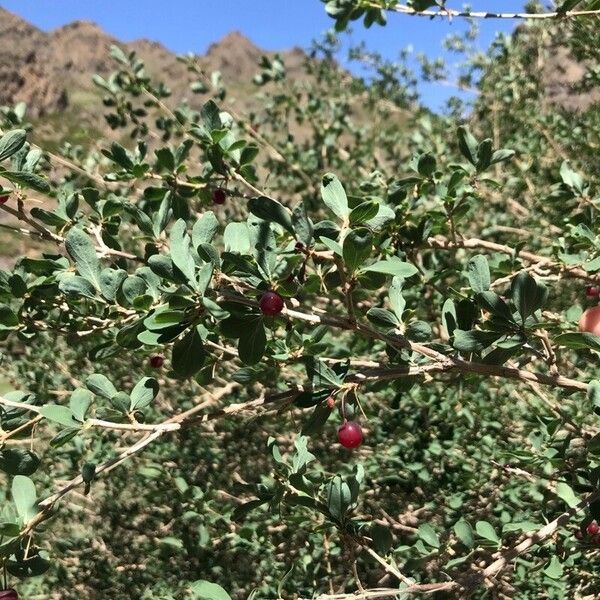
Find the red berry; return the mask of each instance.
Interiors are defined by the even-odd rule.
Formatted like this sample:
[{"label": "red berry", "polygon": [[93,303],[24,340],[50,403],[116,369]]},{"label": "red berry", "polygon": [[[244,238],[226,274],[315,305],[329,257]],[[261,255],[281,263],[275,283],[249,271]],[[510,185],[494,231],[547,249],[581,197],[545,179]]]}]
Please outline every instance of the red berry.
[{"label": "red berry", "polygon": [[339,427],[337,435],[339,443],[346,448],[350,449],[358,447],[363,442],[363,434],[360,426],[357,422],[352,421],[346,422]]},{"label": "red berry", "polygon": [[594,521],[588,525],[586,530],[589,535],[593,536],[599,533],[600,531],[600,525],[599,525]]},{"label": "red berry", "polygon": [[577,530],[574,535],[577,540],[582,540],[584,536],[582,531],[581,530]]},{"label": "red berry", "polygon": [[225,190],[221,188],[220,188],[213,190],[212,198],[214,203],[220,205],[224,204],[226,200],[227,195]]},{"label": "red berry", "polygon": [[18,596],[17,592],[13,589],[9,589],[5,590],[1,590],[0,593],[0,600],[18,600]]},{"label": "red berry", "polygon": [[328,397],[326,403],[328,408],[332,409],[335,405],[335,398],[331,397]]},{"label": "red berry", "polygon": [[600,286],[590,285],[586,287],[586,297],[589,299],[597,298],[600,294]]},{"label": "red berry", "polygon": [[260,309],[263,314],[269,316],[275,316],[281,313],[284,306],[284,302],[282,297],[277,293],[272,291],[268,291],[261,296],[259,303]]},{"label": "red berry", "polygon": [[164,357],[159,355],[155,355],[150,358],[150,366],[153,368],[158,369],[162,367],[164,363]]},{"label": "red berry", "polygon": [[[5,204],[8,200],[9,199],[9,195],[2,195],[4,196],[0,196],[0,205],[1,205]],[[1,600],[2,597],[0,595],[0,600]]]}]

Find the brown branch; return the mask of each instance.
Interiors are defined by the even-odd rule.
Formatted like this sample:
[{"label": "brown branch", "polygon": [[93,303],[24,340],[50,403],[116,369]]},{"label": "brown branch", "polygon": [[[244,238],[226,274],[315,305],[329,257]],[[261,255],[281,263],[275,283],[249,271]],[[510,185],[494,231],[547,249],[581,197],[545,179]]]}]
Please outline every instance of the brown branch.
[{"label": "brown branch", "polygon": [[[426,10],[418,11],[409,6],[401,4],[397,4],[387,9],[401,14],[412,16],[449,18],[450,19],[455,17],[466,18],[497,19],[540,20],[571,18],[594,16],[600,16],[600,10],[563,11],[563,12],[556,11],[539,13],[529,13],[509,12],[505,13],[482,11],[461,11],[448,8],[441,8],[438,10]],[[381,5],[371,1],[368,6],[381,9]]]},{"label": "brown branch", "polygon": [[587,272],[581,268],[555,262],[552,258],[533,253],[528,251],[522,250],[516,253],[514,249],[509,246],[475,238],[454,241],[438,236],[427,239],[428,247],[447,250],[460,248],[473,249],[481,249],[508,255],[523,259],[538,266],[564,275],[570,277],[583,279],[589,282],[593,282],[598,283],[600,280],[598,276]]}]

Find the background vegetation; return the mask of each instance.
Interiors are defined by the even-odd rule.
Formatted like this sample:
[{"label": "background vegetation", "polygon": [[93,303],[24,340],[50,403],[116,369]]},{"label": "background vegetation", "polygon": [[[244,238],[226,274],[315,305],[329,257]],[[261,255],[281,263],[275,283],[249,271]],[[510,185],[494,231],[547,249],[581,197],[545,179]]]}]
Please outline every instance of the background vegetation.
[{"label": "background vegetation", "polygon": [[[113,74],[94,78],[112,134],[92,147],[85,138],[43,149],[24,105],[3,108],[0,146],[3,248],[26,240],[27,253],[0,274],[0,331],[5,383],[0,401],[0,555],[10,584],[25,598],[288,598],[405,597],[409,592],[443,598],[596,598],[600,589],[596,568],[600,546],[590,527],[600,515],[598,480],[599,336],[576,330],[582,311],[596,302],[600,267],[598,195],[600,112],[594,98],[598,84],[599,16],[564,14],[564,10],[595,11],[594,2],[564,2],[557,16],[523,21],[512,37],[499,37],[484,55],[472,50],[473,37],[450,40],[465,62],[458,85],[479,90],[471,111],[455,98],[444,116],[420,107],[414,87],[419,77],[446,79],[444,65],[424,62],[418,76],[403,62],[391,64],[362,47],[350,55],[368,69],[362,79],[338,68],[334,33],[315,44],[298,78],[286,77],[285,59],[264,56],[253,82],[257,103],[241,115],[224,81],[204,71],[197,57],[180,57],[203,107],[173,102],[168,88],[147,73],[136,53],[112,48]],[[440,11],[439,3],[337,0],[325,4],[337,27],[384,24],[386,11]],[[585,67],[585,77],[567,93],[581,103],[576,109],[550,101],[544,65],[562,51]],[[336,430],[346,417],[360,422],[366,437],[361,447],[350,452],[337,443]],[[284,296],[287,308],[276,318],[261,315],[256,300],[269,288]],[[214,204],[216,190],[226,190],[225,204]],[[165,365],[153,367],[149,358],[164,355]]]}]

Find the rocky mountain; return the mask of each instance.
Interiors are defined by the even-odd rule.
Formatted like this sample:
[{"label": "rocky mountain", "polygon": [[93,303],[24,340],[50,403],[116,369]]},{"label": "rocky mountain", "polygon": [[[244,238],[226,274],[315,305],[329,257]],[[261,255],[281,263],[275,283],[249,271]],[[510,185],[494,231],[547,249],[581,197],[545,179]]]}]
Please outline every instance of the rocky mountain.
[{"label": "rocky mountain", "polygon": [[[54,115],[73,112],[89,118],[98,128],[103,129],[104,125],[98,122],[98,103],[101,93],[92,83],[93,74],[107,75],[116,67],[109,54],[110,45],[116,44],[126,51],[133,50],[145,61],[148,72],[166,83],[176,100],[185,97],[198,104],[202,100],[190,92],[189,85],[192,77],[182,63],[176,60],[175,54],[159,43],[144,39],[124,43],[112,37],[92,22],[76,21],[50,32],[43,32],[0,6],[0,105],[13,105],[22,100],[27,104],[29,118],[41,119],[42,124]],[[259,48],[239,32],[232,32],[210,47],[200,61],[205,72],[220,71],[225,83],[235,89],[250,87],[252,78],[257,73],[260,56],[274,54]],[[300,77],[305,56],[302,50],[296,48],[282,53],[290,77]]]},{"label": "rocky mountain", "polygon": [[[77,21],[45,33],[0,6],[0,105],[13,105],[22,100],[28,105],[28,118],[36,120],[36,134],[44,141],[67,139],[77,142],[109,132],[99,110],[102,93],[92,83],[92,74],[109,75],[115,65],[109,54],[110,45],[116,44],[126,51],[133,50],[145,61],[147,70],[170,88],[175,101],[187,98],[192,106],[199,106],[205,99],[192,93],[189,86],[192,79],[184,64],[176,60],[175,54],[159,43],[144,39],[131,42],[122,42],[112,37],[92,22]],[[241,33],[233,32],[211,46],[200,61],[206,73],[220,71],[230,94],[228,98],[241,113],[256,108],[255,88],[251,82],[258,69],[260,56],[273,54],[258,47]],[[584,110],[600,99],[599,89],[581,93],[577,89],[578,83],[585,74],[585,66],[572,58],[564,47],[550,47],[549,56],[541,69],[549,103],[559,105],[569,110]],[[301,49],[296,48],[281,53],[291,80],[304,77],[302,66],[307,57]]]}]

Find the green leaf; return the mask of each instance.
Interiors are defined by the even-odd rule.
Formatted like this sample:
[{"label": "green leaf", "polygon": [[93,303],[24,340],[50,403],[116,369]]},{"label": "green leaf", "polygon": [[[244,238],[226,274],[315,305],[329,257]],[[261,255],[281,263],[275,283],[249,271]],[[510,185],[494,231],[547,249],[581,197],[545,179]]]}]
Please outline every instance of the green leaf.
[{"label": "green leaf", "polygon": [[563,161],[560,170],[560,174],[564,184],[570,187],[579,195],[583,195],[584,185],[584,181],[580,174],[573,170],[570,165],[569,161]]},{"label": "green leaf", "polygon": [[425,153],[420,156],[418,160],[417,169],[420,175],[424,177],[431,177],[435,171],[437,165],[435,156],[431,153]]},{"label": "green leaf", "polygon": [[107,377],[101,374],[92,374],[86,379],[85,384],[87,388],[95,394],[106,399],[110,400],[117,394],[117,390]]},{"label": "green leaf", "polygon": [[424,321],[417,320],[409,323],[406,329],[405,334],[410,340],[417,342],[424,342],[429,340],[431,336],[432,332],[430,324]]},{"label": "green leaf", "polygon": [[389,527],[377,523],[373,523],[370,529],[370,535],[373,541],[374,548],[379,555],[386,555],[390,550],[393,543],[393,537]]},{"label": "green leaf", "polygon": [[559,482],[556,486],[556,495],[564,501],[569,507],[569,508],[573,508],[579,504],[580,500],[575,494],[572,488],[568,484],[563,482]]},{"label": "green leaf", "polygon": [[308,419],[304,422],[300,434],[312,436],[321,432],[323,428],[333,411],[332,409],[325,404],[317,404]]},{"label": "green leaf", "polygon": [[397,318],[395,314],[387,310],[375,307],[369,310],[366,315],[369,320],[373,323],[379,326],[389,328],[396,328],[400,323]]},{"label": "green leaf", "polygon": [[592,403],[595,409],[600,408],[600,380],[591,380],[588,385],[587,397]]},{"label": "green leaf", "polygon": [[173,213],[171,206],[172,202],[172,195],[171,191],[167,191],[162,199],[158,210],[154,216],[151,225],[152,234],[155,238],[159,237],[162,231],[166,228]]},{"label": "green leaf", "polygon": [[224,243],[225,251],[237,254],[247,255],[251,254],[249,230],[246,223],[229,223],[226,227],[224,233]]},{"label": "green leaf", "polygon": [[190,590],[193,600],[231,600],[230,595],[219,585],[204,580],[200,580],[191,584]]},{"label": "green leaf", "polygon": [[487,540],[499,545],[500,543],[500,539],[492,525],[486,521],[478,521],[476,524],[476,531],[479,536]]},{"label": "green leaf", "polygon": [[325,237],[319,237],[319,241],[336,254],[342,257],[343,253],[342,248],[339,243],[332,239]]},{"label": "green leaf", "polygon": [[88,390],[82,388],[78,388],[72,393],[70,398],[69,407],[73,416],[76,420],[81,422],[85,421],[87,412],[93,401],[93,394]]},{"label": "green leaf", "polygon": [[510,159],[515,155],[515,151],[511,149],[501,149],[494,151],[491,158],[490,165],[496,164],[502,162],[504,162]]},{"label": "green leaf", "polygon": [[295,234],[298,240],[302,242],[306,245],[310,244],[313,238],[313,225],[307,214],[306,207],[303,201],[294,208],[292,214],[292,221]]},{"label": "green leaf", "polygon": [[372,250],[373,238],[371,232],[365,228],[359,228],[349,232],[345,238],[343,244],[343,256],[344,262],[351,273],[355,272],[369,257]]},{"label": "green leaf", "polygon": [[22,171],[2,171],[1,176],[24,187],[30,188],[41,193],[47,194],[51,191],[51,187],[47,181],[34,173]]},{"label": "green leaf", "polygon": [[435,531],[431,525],[427,523],[424,523],[419,526],[418,530],[418,534],[419,538],[429,545],[435,548],[440,548],[440,541],[438,536]]},{"label": "green leaf", "polygon": [[552,556],[548,564],[544,569],[545,574],[552,579],[559,579],[563,576],[564,570],[562,565],[560,561],[557,556]]},{"label": "green leaf", "polygon": [[321,192],[322,198],[327,207],[340,219],[345,220],[349,217],[350,211],[347,198],[346,193],[342,185],[337,176],[331,173],[327,173],[322,177]]},{"label": "green leaf", "polygon": [[109,301],[114,302],[118,291],[125,279],[127,279],[127,272],[121,269],[117,269],[105,268],[100,273],[100,289],[103,296]]},{"label": "green leaf", "polygon": [[8,158],[20,150],[26,142],[26,131],[22,129],[17,129],[6,132],[0,139],[0,162]]},{"label": "green leaf", "polygon": [[386,260],[380,261],[362,269],[363,271],[374,272],[406,278],[410,277],[418,272],[418,268],[413,265],[405,262],[396,257],[391,258]]},{"label": "green leaf", "polygon": [[264,354],[266,347],[267,340],[263,320],[258,317],[250,321],[247,321],[247,325],[240,333],[238,345],[238,349],[240,360],[247,365],[253,365],[258,363]]},{"label": "green leaf", "polygon": [[535,280],[529,273],[522,271],[514,277],[511,283],[512,299],[523,321],[543,306],[548,295],[548,290],[544,284]]},{"label": "green leaf", "polygon": [[40,459],[30,450],[19,448],[12,448],[8,447],[0,450],[0,470],[12,476],[17,475],[29,476],[36,471],[40,463]]},{"label": "green leaf", "polygon": [[464,519],[460,519],[453,527],[455,533],[460,542],[468,548],[472,548],[474,545],[474,539],[473,530],[470,524]]},{"label": "green leaf", "polygon": [[158,331],[178,325],[185,320],[185,313],[181,310],[171,310],[164,306],[158,308],[150,315],[144,319],[144,324],[147,329],[154,331]]},{"label": "green leaf", "polygon": [[210,244],[218,230],[219,223],[216,217],[212,211],[207,211],[202,216],[202,217],[195,222],[192,231],[192,239],[194,247],[197,248],[202,244]]},{"label": "green leaf", "polygon": [[364,223],[377,216],[379,211],[380,205],[377,201],[367,201],[360,204],[352,210],[349,217],[349,221],[351,225],[356,225]]},{"label": "green leaf", "polygon": [[464,331],[460,329],[455,329],[453,333],[454,335],[453,347],[461,352],[479,352],[494,343],[501,335],[500,333],[489,331],[476,330],[468,331]]},{"label": "green leaf", "polygon": [[600,337],[588,332],[569,332],[558,335],[554,339],[554,341],[557,345],[574,349],[584,349],[584,348],[596,350],[600,350]]},{"label": "green leaf", "polygon": [[390,305],[399,323],[402,322],[402,318],[406,303],[402,293],[402,289],[404,280],[400,277],[394,277],[392,280],[392,284],[389,291],[389,295]]},{"label": "green leaf", "polygon": [[467,265],[467,274],[472,290],[477,293],[481,293],[489,290],[491,282],[488,263],[486,257],[482,255],[477,255],[470,259]]},{"label": "green leaf", "polygon": [[150,405],[156,397],[159,391],[159,385],[156,379],[147,377],[143,377],[135,386],[130,395],[130,410],[133,411],[138,409],[142,409]]},{"label": "green leaf", "polygon": [[74,296],[81,296],[93,299],[97,299],[97,292],[94,283],[80,276],[70,273],[66,273],[60,278],[59,285],[59,290],[66,294]]},{"label": "green leaf", "polygon": [[186,229],[186,224],[183,219],[179,219],[173,226],[170,233],[170,250],[171,258],[174,264],[183,274],[191,286],[195,288],[197,284],[196,277],[196,265],[191,250],[191,241]]},{"label": "green leaf", "polygon": [[462,126],[458,128],[457,136],[458,134],[458,142],[460,151],[466,159],[474,165],[477,165],[478,159],[477,153],[478,151],[478,143],[467,127]]},{"label": "green leaf", "polygon": [[351,504],[351,492],[347,482],[342,479],[338,474],[333,478],[332,478],[326,488],[327,500],[327,506],[330,513],[338,522],[342,522]]},{"label": "green leaf", "polygon": [[484,171],[490,166],[493,152],[492,147],[492,140],[488,138],[482,141],[479,145],[477,151],[477,170],[480,172]]},{"label": "green leaf", "polygon": [[16,475],[13,480],[12,485],[12,495],[16,508],[18,516],[22,519],[23,523],[26,523],[34,517],[37,513],[37,497],[35,487],[33,481],[27,477],[22,475]]},{"label": "green leaf", "polygon": [[52,404],[46,404],[38,409],[39,413],[48,420],[58,423],[67,427],[77,427],[81,425],[73,418],[73,414],[69,408],[65,406]]},{"label": "green leaf", "polygon": [[294,236],[294,230],[291,212],[279,202],[271,198],[265,196],[261,196],[257,198],[251,198],[248,203],[248,208],[251,213],[263,220],[277,223]]},{"label": "green leaf", "polygon": [[89,236],[79,228],[72,228],[67,235],[65,241],[65,246],[69,254],[75,263],[78,272],[82,277],[91,282],[96,290],[101,290],[101,286],[100,275],[101,271],[100,264],[96,251]]},{"label": "green leaf", "polygon": [[485,309],[495,316],[504,319],[509,322],[514,323],[514,319],[511,311],[507,303],[497,294],[491,291],[485,291],[476,295],[476,299],[481,308]]},{"label": "green leaf", "polygon": [[11,308],[5,305],[0,305],[0,330],[4,329],[8,329],[16,327],[19,323],[18,317]]},{"label": "green leaf", "polygon": [[197,327],[193,327],[186,335],[174,344],[172,352],[172,363],[174,372],[179,376],[183,378],[191,377],[199,371],[204,363],[206,354],[204,349],[203,342]]}]

